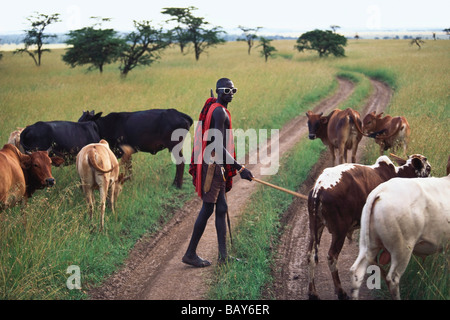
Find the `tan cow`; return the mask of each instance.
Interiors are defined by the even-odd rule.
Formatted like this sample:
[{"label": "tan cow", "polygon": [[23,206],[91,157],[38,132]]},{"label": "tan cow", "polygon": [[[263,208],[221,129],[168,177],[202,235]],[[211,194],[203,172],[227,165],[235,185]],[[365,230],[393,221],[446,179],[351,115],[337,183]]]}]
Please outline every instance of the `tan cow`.
[{"label": "tan cow", "polygon": [[394,117],[387,115],[382,118],[383,112],[377,115],[374,111],[365,116],[363,122],[363,132],[370,137],[374,138],[376,143],[380,146],[380,153],[382,156],[385,151],[391,148],[394,153],[398,147],[402,146],[403,148],[404,155],[406,155],[407,149],[407,143],[408,145],[411,130],[406,118],[402,116]]},{"label": "tan cow", "polygon": [[124,173],[120,173],[120,166],[127,161],[132,154],[132,148],[127,146],[120,146],[124,152],[120,165],[116,157],[110,149],[107,141],[102,140],[98,143],[93,143],[83,147],[77,155],[76,162],[76,167],[80,177],[83,191],[89,207],[90,218],[92,218],[94,207],[94,197],[93,195],[94,189],[99,189],[100,196],[101,222],[100,231],[103,230],[104,225],[105,203],[109,192],[109,203],[114,214],[116,200],[122,190],[124,182],[130,178],[130,176],[125,177]]},{"label": "tan cow", "polygon": [[43,151],[39,151],[28,154],[22,154],[13,144],[6,144],[0,151],[0,208],[3,209],[13,206],[23,199],[26,200],[38,189],[52,186],[56,183],[51,171],[51,165],[60,166],[64,160],[58,157],[49,157],[47,152]]},{"label": "tan cow", "polygon": [[20,135],[25,128],[16,127],[18,128],[12,132],[11,133],[8,140],[8,144],[11,144],[15,146],[23,153],[25,153],[24,149],[23,148],[20,143]]},{"label": "tan cow", "polygon": [[362,138],[361,124],[360,116],[358,112],[350,108],[344,109],[346,110],[335,109],[327,116],[323,116],[323,113],[315,114],[310,111],[307,112],[309,132],[309,139],[314,140],[312,139],[320,138],[324,144],[328,146],[332,156],[332,164],[335,165],[335,150],[338,150],[339,154],[339,164],[347,162],[347,150],[352,150],[352,156],[351,160],[354,164],[356,161],[356,154],[358,145]]}]

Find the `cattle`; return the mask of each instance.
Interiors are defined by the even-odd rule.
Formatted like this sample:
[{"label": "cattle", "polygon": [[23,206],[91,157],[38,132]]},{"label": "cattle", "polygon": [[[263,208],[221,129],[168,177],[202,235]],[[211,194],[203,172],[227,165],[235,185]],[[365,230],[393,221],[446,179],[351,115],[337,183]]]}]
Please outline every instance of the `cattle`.
[{"label": "cattle", "polygon": [[443,249],[450,239],[450,175],[439,178],[413,179],[395,178],[381,184],[370,193],[361,215],[361,227],[359,245],[359,255],[351,268],[352,278],[352,297],[357,300],[360,287],[369,264],[376,265],[376,257],[382,249],[384,257],[380,256],[380,263],[392,261],[386,277],[386,281],[390,292],[393,299],[400,299],[399,282],[410,260],[412,254],[424,258]]},{"label": "cattle", "polygon": [[318,260],[318,249],[323,229],[326,226],[332,237],[331,244],[327,255],[329,269],[332,275],[336,293],[339,299],[348,299],[348,296],[342,288],[338,275],[337,262],[339,254],[344,244],[346,235],[350,240],[353,231],[359,228],[361,212],[369,193],[378,185],[394,177],[402,177],[406,178],[425,177],[430,175],[431,167],[424,155],[411,155],[407,160],[396,160],[401,167],[396,167],[387,156],[380,156],[374,165],[348,164],[342,164],[335,167],[326,168],[317,179],[308,196],[308,204],[310,239],[308,249],[308,262],[310,271],[309,294],[309,299],[319,299],[314,282],[314,270]]},{"label": "cattle", "polygon": [[392,148],[392,152],[396,152],[397,148],[401,146],[403,147],[403,153],[406,155],[410,134],[411,132],[409,124],[404,116],[392,117],[389,114],[382,118],[383,112],[377,115],[375,111],[373,111],[365,116],[363,120],[363,132],[370,137],[375,139],[375,141],[380,147],[380,155],[383,155],[384,151]]},{"label": "cattle", "polygon": [[11,144],[15,146],[23,153],[25,153],[25,152],[20,144],[20,136],[21,132],[26,128],[22,128],[18,127],[17,129],[12,132],[11,133],[8,139],[8,144]]},{"label": "cattle", "polygon": [[[96,113],[93,111],[84,111],[78,122],[93,122],[99,127],[100,138],[106,140],[117,157],[121,157],[119,145],[124,144],[131,146],[135,151],[148,152],[154,155],[158,152],[166,148],[174,155],[175,159],[181,159],[181,161],[177,161],[177,167],[174,182],[177,188],[181,188],[183,182],[184,164],[185,163],[181,148],[173,148],[183,141],[193,122],[191,117],[174,109],[152,109],[143,111],[129,112],[113,112],[101,118],[102,112]],[[181,129],[181,133],[177,139],[172,139],[172,135],[177,129]]]},{"label": "cattle", "polygon": [[20,144],[26,152],[41,150],[39,151],[48,150],[52,154],[66,159],[67,163],[71,163],[81,149],[88,144],[98,142],[100,139],[96,123],[84,123],[65,121],[51,121],[47,122],[39,121],[32,125],[26,127],[22,132],[20,136]]},{"label": "cattle", "polygon": [[[120,166],[118,160],[110,149],[107,141],[101,139],[100,142],[87,145],[81,149],[76,158],[76,167],[81,181],[81,185],[87,204],[88,202],[90,219],[92,220],[93,212],[95,203],[93,193],[95,189],[99,189],[100,197],[101,222],[100,231],[102,231],[104,226],[104,218],[107,195],[109,196],[109,203],[112,211],[114,214],[116,201],[122,190],[123,185],[131,176],[125,176],[123,172],[120,172]],[[121,166],[131,155],[132,151],[131,147],[125,146],[121,146],[124,153],[121,162]]]},{"label": "cattle", "polygon": [[356,162],[356,154],[358,145],[362,138],[362,124],[359,113],[351,108],[344,109],[346,110],[335,109],[327,116],[323,116],[323,113],[316,114],[310,111],[306,113],[308,119],[309,139],[313,140],[317,138],[320,138],[324,144],[328,146],[332,156],[332,164],[335,165],[335,149],[339,152],[338,156],[339,164],[347,162],[347,150],[352,150],[351,162]]},{"label": "cattle", "polygon": [[26,201],[38,189],[54,186],[55,180],[51,172],[51,165],[60,166],[64,160],[58,157],[49,157],[47,153],[43,151],[33,152],[29,154],[22,154],[13,144],[5,144],[0,151],[0,207],[3,209],[14,206],[18,202],[24,199]]}]

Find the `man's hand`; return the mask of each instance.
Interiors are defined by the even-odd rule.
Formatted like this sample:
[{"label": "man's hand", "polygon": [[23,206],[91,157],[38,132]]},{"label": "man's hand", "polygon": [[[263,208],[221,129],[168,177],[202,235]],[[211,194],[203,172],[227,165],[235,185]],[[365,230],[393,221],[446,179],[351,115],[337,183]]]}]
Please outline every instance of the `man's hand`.
[{"label": "man's hand", "polygon": [[247,180],[252,181],[253,177],[252,173],[248,169],[244,168],[242,172],[240,172],[240,176],[242,179],[246,179]]}]

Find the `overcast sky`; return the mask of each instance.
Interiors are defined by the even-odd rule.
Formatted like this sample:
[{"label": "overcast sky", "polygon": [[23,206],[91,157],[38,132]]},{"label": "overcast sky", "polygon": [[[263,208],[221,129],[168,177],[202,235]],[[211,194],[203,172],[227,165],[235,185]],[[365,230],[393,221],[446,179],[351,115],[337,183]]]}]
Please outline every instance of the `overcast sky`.
[{"label": "overcast sky", "polygon": [[259,33],[274,31],[287,32],[302,32],[314,29],[329,29],[329,25],[337,25],[341,27],[340,31],[394,30],[441,29],[450,27],[449,11],[450,7],[450,0],[320,0],[316,1],[306,0],[217,0],[52,0],[21,0],[9,1],[3,0],[0,6],[0,33],[20,33],[29,28],[29,22],[25,19],[35,12],[47,14],[59,13],[62,21],[51,26],[47,31],[59,33],[92,25],[91,15],[112,19],[110,23],[103,25],[119,31],[133,30],[133,20],[151,20],[155,26],[169,17],[160,13],[164,7],[183,7],[194,6],[198,8],[193,14],[204,18],[214,26],[220,26],[226,30],[238,32],[238,25],[249,27],[265,27]]}]

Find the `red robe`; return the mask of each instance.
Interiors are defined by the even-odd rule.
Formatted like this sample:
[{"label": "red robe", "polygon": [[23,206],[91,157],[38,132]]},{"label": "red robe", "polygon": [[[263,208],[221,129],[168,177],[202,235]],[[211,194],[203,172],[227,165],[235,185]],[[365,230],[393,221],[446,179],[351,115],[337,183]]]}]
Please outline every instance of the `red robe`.
[{"label": "red robe", "polygon": [[[225,132],[229,135],[227,138],[227,149],[229,153],[231,149],[233,157],[236,158],[234,146],[234,140],[232,132],[231,115],[229,111],[219,103],[216,103],[216,98],[209,98],[205,103],[199,117],[199,122],[196,129],[194,139],[194,145],[190,163],[189,172],[193,177],[193,182],[196,191],[199,196],[202,197],[202,172],[203,154],[207,144],[207,136],[205,132],[210,129],[211,120],[213,111],[217,108],[224,108],[228,115],[230,122],[229,129]],[[232,187],[232,177],[236,175],[236,169],[230,164],[224,164],[226,181],[226,192],[230,191]]]}]

